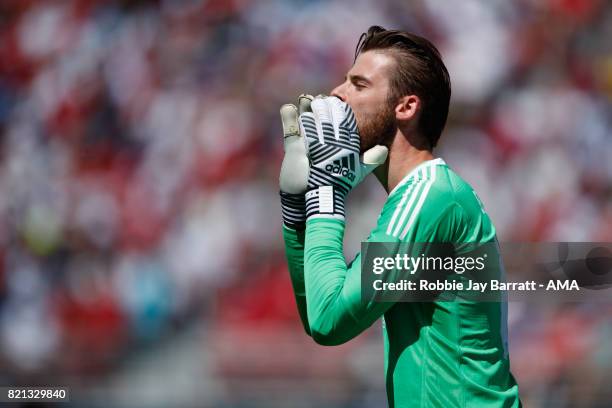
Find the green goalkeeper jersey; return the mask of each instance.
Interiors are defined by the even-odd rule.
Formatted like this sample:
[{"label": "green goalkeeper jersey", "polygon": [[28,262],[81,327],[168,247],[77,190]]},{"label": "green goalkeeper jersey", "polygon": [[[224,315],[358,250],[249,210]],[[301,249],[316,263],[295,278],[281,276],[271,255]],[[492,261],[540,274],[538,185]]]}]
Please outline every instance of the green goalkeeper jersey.
[{"label": "green goalkeeper jersey", "polygon": [[[305,329],[318,344],[337,345],[352,339],[382,317],[385,352],[385,373],[389,407],[520,407],[518,387],[510,371],[506,337],[506,305],[502,302],[480,302],[470,301],[385,303],[361,299],[361,254],[347,267],[343,254],[344,221],[332,219],[317,218],[308,220],[305,233],[284,228],[287,258],[298,308]],[[472,188],[438,158],[423,163],[411,171],[390,193],[374,229],[368,238],[368,242],[495,242],[495,229]]]}]

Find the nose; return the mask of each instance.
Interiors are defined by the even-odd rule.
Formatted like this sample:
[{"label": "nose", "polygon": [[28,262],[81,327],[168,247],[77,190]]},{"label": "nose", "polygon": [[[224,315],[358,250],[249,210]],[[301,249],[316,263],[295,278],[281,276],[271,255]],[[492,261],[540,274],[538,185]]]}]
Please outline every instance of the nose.
[{"label": "nose", "polygon": [[338,98],[344,102],[346,102],[346,96],[344,90],[344,83],[337,86],[331,91],[330,95]]}]

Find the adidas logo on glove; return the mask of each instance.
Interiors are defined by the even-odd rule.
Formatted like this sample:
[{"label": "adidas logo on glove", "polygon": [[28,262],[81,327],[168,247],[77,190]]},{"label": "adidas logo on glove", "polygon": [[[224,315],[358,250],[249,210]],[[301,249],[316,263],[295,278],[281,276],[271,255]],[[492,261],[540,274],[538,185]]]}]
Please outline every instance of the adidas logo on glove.
[{"label": "adidas logo on glove", "polygon": [[326,165],[325,170],[332,174],[339,175],[347,178],[352,182],[355,178],[355,158],[353,154],[348,157],[344,157],[339,160],[334,160],[333,162]]}]

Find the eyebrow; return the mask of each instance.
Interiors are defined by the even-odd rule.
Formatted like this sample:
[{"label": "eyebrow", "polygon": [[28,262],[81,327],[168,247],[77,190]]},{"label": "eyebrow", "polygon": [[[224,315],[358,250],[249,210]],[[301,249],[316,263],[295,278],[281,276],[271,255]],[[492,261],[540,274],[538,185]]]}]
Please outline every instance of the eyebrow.
[{"label": "eyebrow", "polygon": [[361,82],[363,82],[367,84],[371,84],[371,81],[369,80],[365,77],[360,75],[348,75],[348,77],[352,83]]}]

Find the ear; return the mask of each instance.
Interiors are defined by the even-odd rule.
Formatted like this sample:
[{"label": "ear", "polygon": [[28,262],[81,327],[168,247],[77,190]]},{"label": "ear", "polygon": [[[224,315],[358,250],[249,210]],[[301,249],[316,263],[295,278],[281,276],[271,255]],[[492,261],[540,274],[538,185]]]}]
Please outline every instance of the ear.
[{"label": "ear", "polygon": [[399,100],[395,108],[395,113],[397,121],[404,121],[414,119],[420,109],[421,102],[419,97],[416,95],[408,95],[399,99]]}]

